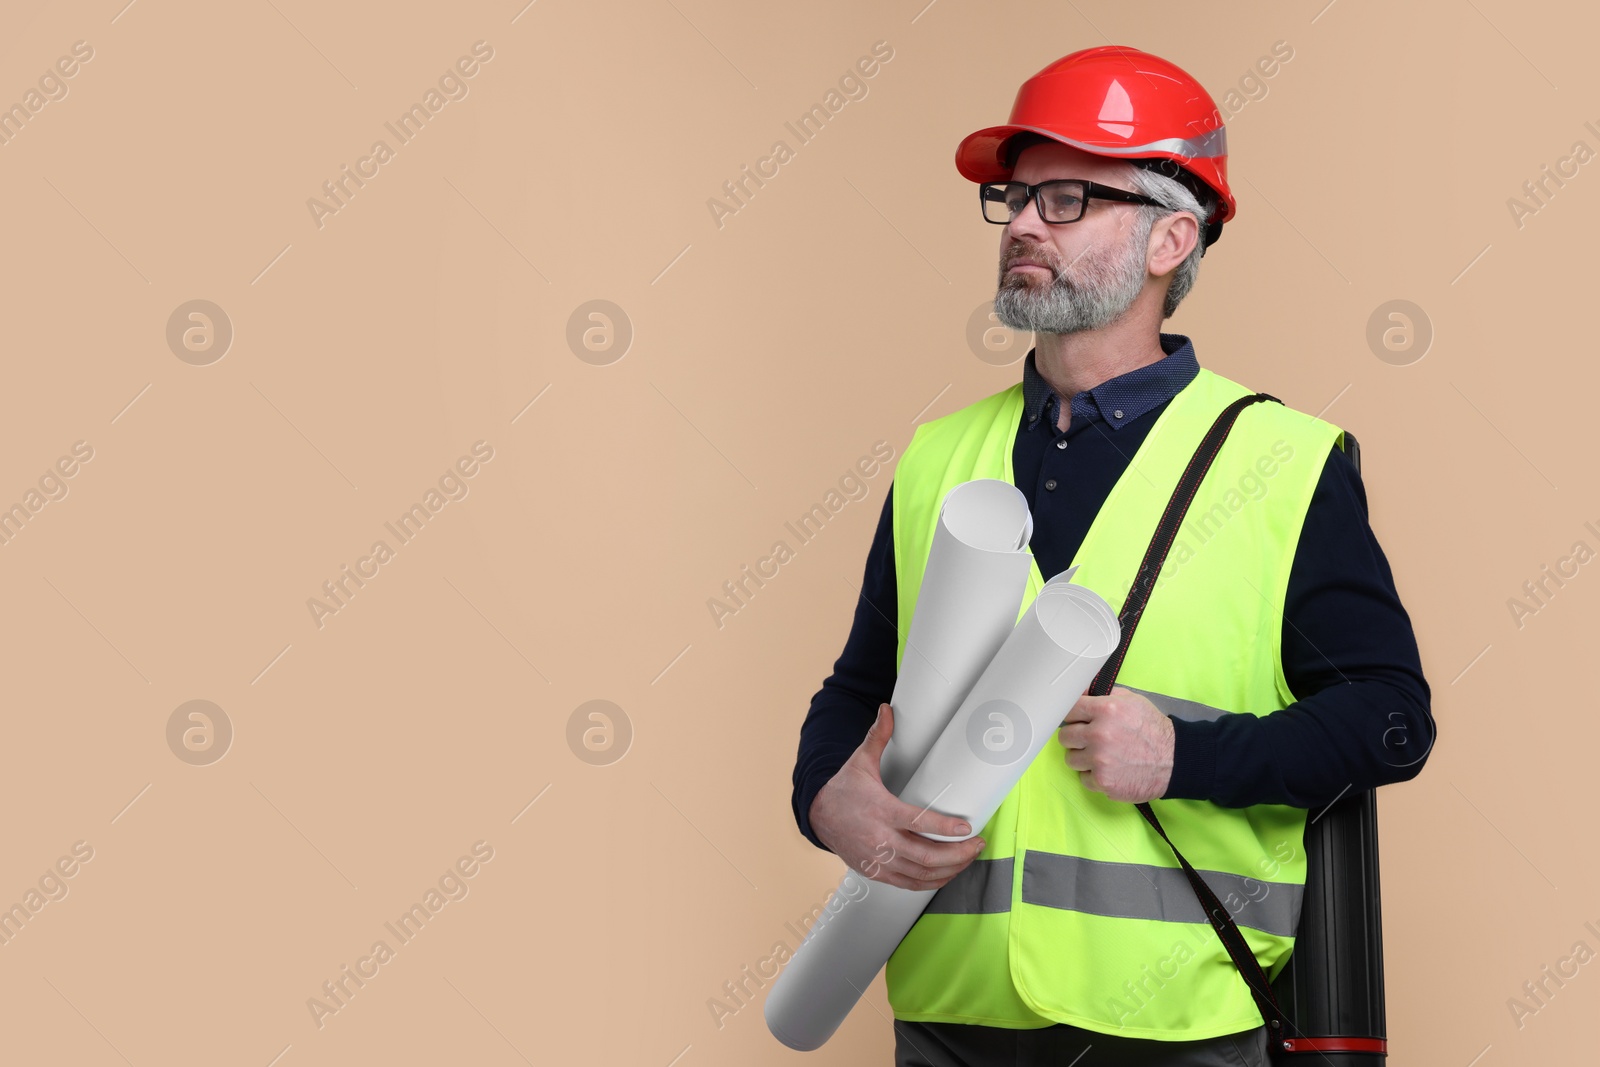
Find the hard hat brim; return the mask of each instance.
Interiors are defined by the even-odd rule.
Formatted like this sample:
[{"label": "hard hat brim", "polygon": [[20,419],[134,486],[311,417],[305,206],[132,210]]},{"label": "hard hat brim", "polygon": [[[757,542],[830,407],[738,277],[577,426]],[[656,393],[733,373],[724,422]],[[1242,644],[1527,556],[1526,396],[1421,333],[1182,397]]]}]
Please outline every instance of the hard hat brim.
[{"label": "hard hat brim", "polygon": [[[1173,158],[1170,141],[1131,147],[1123,143],[1108,144],[1080,140],[1046,128],[1014,124],[985,127],[967,136],[959,143],[955,157],[956,167],[963,177],[976,183],[1010,180],[1013,168],[1005,165],[1006,146],[1011,139],[1020,133],[1031,133],[1103,158],[1129,160]],[[1235,213],[1231,193],[1225,196],[1219,195],[1221,215],[1216,221],[1226,221]]]}]

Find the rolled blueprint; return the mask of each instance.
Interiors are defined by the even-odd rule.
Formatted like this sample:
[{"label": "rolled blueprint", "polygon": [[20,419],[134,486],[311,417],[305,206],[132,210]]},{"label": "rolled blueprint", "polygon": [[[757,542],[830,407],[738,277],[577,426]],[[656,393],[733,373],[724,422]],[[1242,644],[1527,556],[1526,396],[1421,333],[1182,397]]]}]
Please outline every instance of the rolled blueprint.
[{"label": "rolled blueprint", "polygon": [[895,725],[880,762],[882,779],[889,792],[898,795],[985,668],[1016,625],[1028,579],[1031,557],[1028,550],[1033,524],[1024,494],[1008,481],[976,478],[949,489],[942,503],[891,700]]},{"label": "rolled blueprint", "polygon": [[[1013,634],[996,655],[899,796],[904,802],[963,817],[975,828],[987,823],[1031,762],[1040,753],[1116,647],[1121,633],[1116,613],[1105,600],[1088,588],[1055,578],[1044,586]],[[973,836],[952,837],[925,833],[930,840],[954,841]]]},{"label": "rolled blueprint", "polygon": [[[1093,591],[1070,583],[1065,572],[1045,584],[981,674],[900,795],[902,800],[966,819],[977,833],[989,821],[1116,647],[1121,631],[1115,611]],[[791,1049],[810,1052],[825,1043],[835,1032],[937,891],[912,891],[869,880],[866,893],[859,893],[860,874],[848,870],[833,899],[777,978],[763,1007],[771,1034]],[[929,834],[932,840],[961,840]]]}]

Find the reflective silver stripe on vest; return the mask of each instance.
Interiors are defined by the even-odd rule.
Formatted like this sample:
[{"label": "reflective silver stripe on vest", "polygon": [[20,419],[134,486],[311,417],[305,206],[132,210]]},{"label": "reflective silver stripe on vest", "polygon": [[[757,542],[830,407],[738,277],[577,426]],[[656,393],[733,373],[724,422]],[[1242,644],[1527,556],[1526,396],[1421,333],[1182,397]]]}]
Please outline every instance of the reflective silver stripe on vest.
[{"label": "reflective silver stripe on vest", "polygon": [[1212,721],[1230,712],[1198,702],[1141,689],[1118,681],[1116,685],[1144,696],[1162,713],[1171,717],[1194,721]]},{"label": "reflective silver stripe on vest", "polygon": [[1169,137],[1138,145],[1116,146],[1097,144],[1090,144],[1049,131],[1030,127],[1022,127],[1095,154],[1111,156],[1158,152],[1166,152],[1188,158],[1206,159],[1227,156],[1225,127],[1220,127],[1196,138]]},{"label": "reflective silver stripe on vest", "polygon": [[1014,858],[1008,857],[1001,859],[975,860],[935,893],[924,913],[965,914],[984,914],[1010,911],[1014,871]]},{"label": "reflective silver stripe on vest", "polygon": [[[1095,860],[1030,850],[1026,851],[1020,896],[1025,903],[1104,916],[1193,923],[1206,922],[1203,910],[1181,868]],[[1224,872],[1200,870],[1202,876],[1239,925],[1281,936],[1295,936],[1304,887],[1293,883],[1270,882]]]},{"label": "reflective silver stripe on vest", "polygon": [[[1025,903],[1104,916],[1195,923],[1206,922],[1201,907],[1181,868],[1093,860],[1027,849],[1022,881],[1022,899]],[[1200,873],[1239,925],[1282,936],[1295,936],[1303,893],[1302,885],[1266,881],[1230,873],[1205,870]],[[1009,911],[1015,859],[975,860],[935,894],[924,914],[990,914]]]}]

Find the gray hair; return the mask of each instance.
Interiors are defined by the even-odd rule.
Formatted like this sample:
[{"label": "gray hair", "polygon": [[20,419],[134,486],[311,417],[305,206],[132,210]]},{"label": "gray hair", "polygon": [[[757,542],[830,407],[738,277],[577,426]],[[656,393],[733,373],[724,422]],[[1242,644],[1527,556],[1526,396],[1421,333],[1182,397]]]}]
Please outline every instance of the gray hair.
[{"label": "gray hair", "polygon": [[1147,241],[1154,224],[1160,218],[1179,212],[1191,213],[1198,223],[1199,233],[1194,248],[1184,261],[1175,268],[1165,299],[1163,319],[1171,317],[1195,283],[1204,251],[1206,222],[1215,204],[1215,198],[1207,193],[1201,197],[1181,182],[1143,166],[1128,163],[1128,178],[1138,193],[1162,201],[1163,206],[1142,205],[1138,209],[1137,240]]}]

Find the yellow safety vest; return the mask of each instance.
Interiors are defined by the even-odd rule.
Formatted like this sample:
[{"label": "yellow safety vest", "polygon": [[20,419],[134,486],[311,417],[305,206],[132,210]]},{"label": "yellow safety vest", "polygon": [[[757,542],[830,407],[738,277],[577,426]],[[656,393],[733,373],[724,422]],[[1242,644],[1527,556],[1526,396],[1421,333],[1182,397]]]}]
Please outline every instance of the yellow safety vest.
[{"label": "yellow safety vest", "polygon": [[[888,997],[896,1018],[1029,1029],[1064,1023],[1103,1033],[1162,1040],[1198,1040],[1261,1026],[1260,1013],[1173,856],[1134,806],[1086,789],[1054,735],[982,830],[985,852],[939,892],[887,963]],[[1261,402],[1244,408],[1196,494],[1128,650],[1116,683],[1189,702],[1185,707],[1266,715],[1295,701],[1283,674],[1280,644],[1285,593],[1303,519],[1331,447],[1345,447],[1341,428],[1277,403]],[[1227,809],[1206,801],[1156,799],[1151,804],[1173,840],[1226,904],[1264,971],[1275,978],[1292,951],[1305,878],[1304,810],[1279,804]],[[1075,582],[1096,591],[1119,611],[1170,495],[1207,429],[1230,402],[1254,391],[1204,368],[1165,408],[1100,509],[1075,557]],[[943,496],[956,484],[983,477],[1015,482],[1011,456],[1024,401],[1020,383],[917,428],[894,473],[893,522],[901,662]],[[1024,611],[1044,584],[1037,565],[1031,562]]]}]

